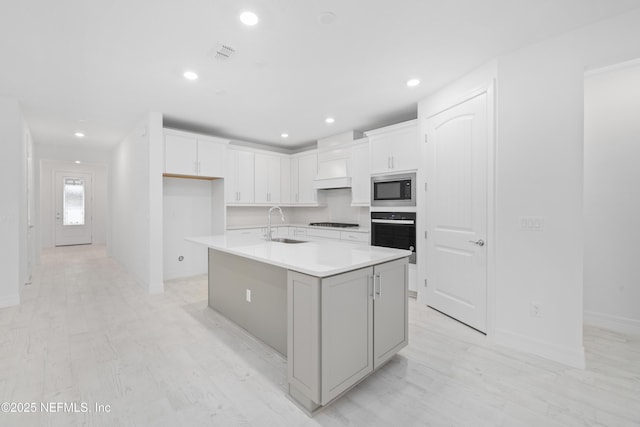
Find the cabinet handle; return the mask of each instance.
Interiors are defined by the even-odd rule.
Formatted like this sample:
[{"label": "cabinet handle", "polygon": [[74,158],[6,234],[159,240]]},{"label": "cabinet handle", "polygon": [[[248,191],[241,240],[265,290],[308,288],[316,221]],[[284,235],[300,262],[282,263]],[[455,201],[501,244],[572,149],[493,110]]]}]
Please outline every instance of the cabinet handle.
[{"label": "cabinet handle", "polygon": [[391,165],[392,169],[395,169],[395,160],[394,156],[391,156]]},{"label": "cabinet handle", "polygon": [[381,291],[382,285],[381,276],[382,275],[378,274],[376,276],[378,280],[378,291],[373,293],[378,295],[379,299],[381,296]]},{"label": "cabinet handle", "polygon": [[375,301],[375,276],[371,275],[372,276],[367,276],[368,285],[370,280],[371,283],[371,296],[374,301]]},{"label": "cabinet handle", "polygon": [[200,174],[201,172],[201,163],[199,160],[197,163],[197,173]]},{"label": "cabinet handle", "polygon": [[297,192],[295,196],[295,201],[298,202],[299,200],[299,196]]}]

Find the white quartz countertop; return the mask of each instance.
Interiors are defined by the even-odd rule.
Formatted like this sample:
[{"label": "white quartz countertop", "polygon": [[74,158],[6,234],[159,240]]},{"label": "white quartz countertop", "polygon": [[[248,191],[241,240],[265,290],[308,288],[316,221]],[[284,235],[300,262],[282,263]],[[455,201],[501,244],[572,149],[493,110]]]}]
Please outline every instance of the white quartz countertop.
[{"label": "white quartz countertop", "polygon": [[412,251],[372,246],[338,240],[315,240],[297,244],[291,244],[268,241],[259,236],[229,235],[218,235],[186,238],[187,241],[203,245],[210,248],[239,256],[317,277],[326,277],[410,256]]}]

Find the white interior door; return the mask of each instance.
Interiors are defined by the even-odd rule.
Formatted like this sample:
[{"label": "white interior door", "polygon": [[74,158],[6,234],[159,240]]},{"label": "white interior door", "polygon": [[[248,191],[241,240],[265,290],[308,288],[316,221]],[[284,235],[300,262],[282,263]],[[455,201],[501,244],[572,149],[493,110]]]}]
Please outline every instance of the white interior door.
[{"label": "white interior door", "polygon": [[426,172],[428,187],[426,202],[427,222],[426,260],[427,278],[426,299],[428,305],[482,332],[486,332],[487,270],[487,239],[488,128],[487,123],[487,94],[484,93],[440,113],[426,120],[428,168]]},{"label": "white interior door", "polygon": [[55,246],[87,244],[92,243],[92,174],[86,173],[78,173],[57,171],[55,175]]}]

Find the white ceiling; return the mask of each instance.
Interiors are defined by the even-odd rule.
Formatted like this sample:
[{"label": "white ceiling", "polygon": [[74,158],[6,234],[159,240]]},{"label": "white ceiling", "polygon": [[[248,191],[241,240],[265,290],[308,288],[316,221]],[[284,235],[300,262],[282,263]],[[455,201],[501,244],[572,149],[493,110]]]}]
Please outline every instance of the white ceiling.
[{"label": "white ceiling", "polygon": [[[293,148],[311,144],[320,138],[353,129],[362,131],[416,117],[416,103],[436,89],[506,51],[639,7],[640,0],[373,0],[57,0],[19,0],[4,3],[0,15],[0,94],[19,100],[36,143],[108,148],[120,141],[147,111],[164,112],[166,124],[240,140]],[[224,63],[209,56],[220,42],[236,48],[236,55]],[[261,19],[256,27],[245,27],[237,18],[243,9],[253,9]],[[328,10],[337,15],[334,24],[320,24],[319,15]],[[192,83],[181,76],[188,69],[198,72],[200,79]],[[421,78],[422,84],[414,89],[404,86],[409,77]],[[80,128],[88,135],[80,142],[71,135]],[[332,126],[323,121],[329,114],[337,120]],[[291,135],[286,141],[280,137],[282,131]]]}]

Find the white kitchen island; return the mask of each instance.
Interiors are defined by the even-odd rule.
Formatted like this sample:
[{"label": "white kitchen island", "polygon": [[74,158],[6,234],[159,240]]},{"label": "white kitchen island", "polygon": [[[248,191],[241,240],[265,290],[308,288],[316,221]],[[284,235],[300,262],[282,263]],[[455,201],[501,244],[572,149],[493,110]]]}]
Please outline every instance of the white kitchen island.
[{"label": "white kitchen island", "polygon": [[318,240],[301,243],[285,243],[268,241],[257,236],[216,235],[186,239],[209,248],[209,305],[287,357],[289,396],[311,415],[330,403],[377,369],[407,344],[408,331],[407,310],[407,270],[409,251],[330,240]]}]

